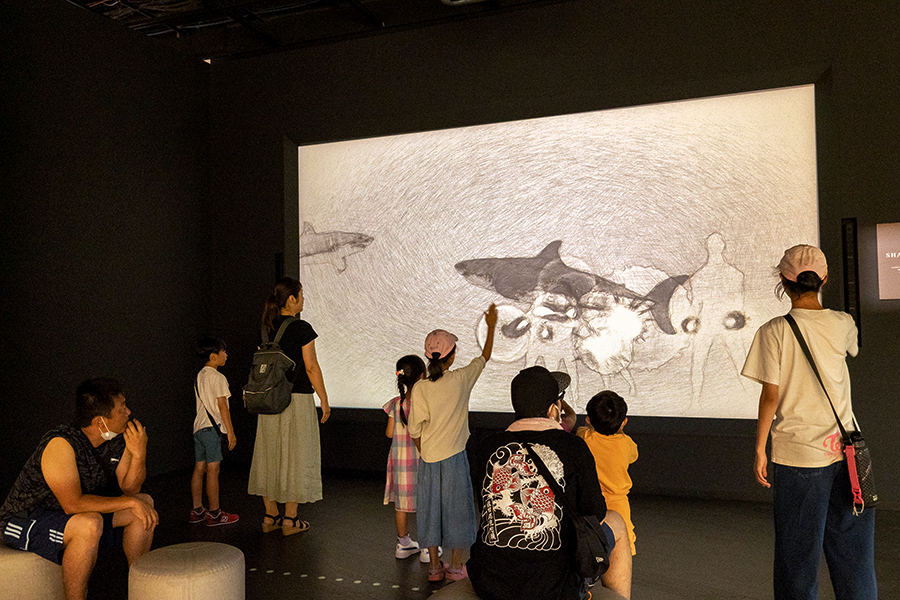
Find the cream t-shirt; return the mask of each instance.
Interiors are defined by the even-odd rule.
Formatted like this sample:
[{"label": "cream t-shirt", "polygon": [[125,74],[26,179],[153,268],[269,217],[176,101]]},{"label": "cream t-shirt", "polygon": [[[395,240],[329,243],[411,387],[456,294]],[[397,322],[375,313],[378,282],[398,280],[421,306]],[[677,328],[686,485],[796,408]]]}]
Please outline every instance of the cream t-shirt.
[{"label": "cream t-shirt", "polygon": [[[779,401],[771,431],[772,462],[784,465],[800,467],[823,467],[842,459],[840,434],[831,407],[787,321],[782,317],[776,317],[765,324],[757,331],[741,374],[760,383],[771,383],[779,386]],[[851,316],[845,313],[826,309],[816,310],[793,308],[790,313],[796,321],[807,343],[832,402],[846,429],[853,430],[850,381],[845,355],[857,356],[858,351],[857,328]]]},{"label": "cream t-shirt", "polygon": [[230,398],[230,393],[227,378],[216,369],[209,366],[205,366],[197,375],[197,387],[195,394],[197,412],[193,426],[194,434],[201,429],[213,426],[211,425],[207,411],[213,416],[219,426],[222,433],[228,433],[227,429],[223,423],[218,404],[218,397]]},{"label": "cream t-shirt", "polygon": [[446,459],[464,450],[469,436],[468,417],[468,407],[471,391],[486,364],[485,358],[477,356],[466,367],[446,372],[435,383],[427,379],[418,381],[412,388],[408,430],[411,437],[420,438],[421,458],[426,462],[432,463]]}]

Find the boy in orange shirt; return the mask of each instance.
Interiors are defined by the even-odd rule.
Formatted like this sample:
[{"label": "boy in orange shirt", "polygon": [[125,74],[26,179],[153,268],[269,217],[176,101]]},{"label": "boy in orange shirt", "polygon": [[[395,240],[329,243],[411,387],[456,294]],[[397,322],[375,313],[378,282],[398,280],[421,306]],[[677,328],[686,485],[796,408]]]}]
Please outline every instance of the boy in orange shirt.
[{"label": "boy in orange shirt", "polygon": [[599,482],[609,510],[614,510],[622,516],[627,526],[632,551],[632,555],[636,554],[634,528],[632,523],[630,506],[627,495],[632,486],[632,481],[628,473],[628,466],[639,458],[636,443],[622,431],[627,420],[627,405],[622,397],[614,392],[606,390],[596,394],[587,405],[587,427],[579,427],[575,434],[585,440],[594,458]]}]

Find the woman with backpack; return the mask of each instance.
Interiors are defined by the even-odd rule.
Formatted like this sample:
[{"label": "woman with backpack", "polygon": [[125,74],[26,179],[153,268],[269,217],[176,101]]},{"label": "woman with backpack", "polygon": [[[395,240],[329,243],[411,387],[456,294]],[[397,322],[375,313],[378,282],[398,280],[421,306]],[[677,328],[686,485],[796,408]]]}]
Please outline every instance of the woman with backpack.
[{"label": "woman with backpack", "polygon": [[[324,423],[329,418],[330,409],[321,370],[316,357],[315,342],[317,335],[309,323],[299,318],[304,302],[302,284],[297,280],[287,276],[278,280],[271,295],[266,302],[262,317],[262,328],[272,340],[285,320],[290,319],[278,344],[281,349],[296,365],[287,375],[293,383],[291,402],[285,410],[278,414],[258,414],[257,432],[249,478],[248,494],[262,496],[265,507],[265,515],[262,525],[264,534],[280,528],[285,537],[310,529],[308,522],[297,519],[298,504],[322,500],[321,464],[318,422]],[[318,420],[313,393],[317,394],[321,403],[322,417]],[[285,504],[283,517],[277,505],[281,503]]]}]

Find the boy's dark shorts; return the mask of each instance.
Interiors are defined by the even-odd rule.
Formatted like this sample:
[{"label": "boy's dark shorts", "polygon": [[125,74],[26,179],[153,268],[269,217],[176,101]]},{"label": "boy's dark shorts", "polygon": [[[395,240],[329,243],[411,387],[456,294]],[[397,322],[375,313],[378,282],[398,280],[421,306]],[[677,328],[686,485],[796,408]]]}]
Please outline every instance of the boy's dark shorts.
[{"label": "boy's dark shorts", "polygon": [[[65,528],[68,522],[74,515],[68,515],[63,510],[37,509],[26,519],[11,515],[3,528],[3,541],[8,547],[34,553],[57,564],[62,564],[64,546],[63,539]],[[122,529],[115,531],[113,527],[113,513],[103,513],[103,530],[99,545],[101,549],[114,547],[117,543],[121,544]]]},{"label": "boy's dark shorts", "polygon": [[193,435],[194,439],[195,457],[196,462],[216,463],[221,461],[223,457],[222,452],[222,441],[219,435],[212,426],[198,430]]},{"label": "boy's dark shorts", "polygon": [[601,528],[604,533],[606,538],[608,551],[610,552],[614,549],[616,544],[615,535],[610,526],[606,522],[601,521]]}]

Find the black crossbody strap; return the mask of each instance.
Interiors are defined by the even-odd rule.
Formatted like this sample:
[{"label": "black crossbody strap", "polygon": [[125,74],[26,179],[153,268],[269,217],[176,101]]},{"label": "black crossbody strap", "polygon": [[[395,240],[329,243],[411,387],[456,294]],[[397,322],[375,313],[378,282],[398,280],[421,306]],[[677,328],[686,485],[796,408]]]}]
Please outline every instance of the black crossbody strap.
[{"label": "black crossbody strap", "polygon": [[218,425],[209,410],[208,410],[200,397],[197,378],[195,378],[194,386],[197,397],[206,412],[214,430],[221,435],[221,431]]},{"label": "black crossbody strap", "polygon": [[828,400],[834,415],[842,437],[845,441],[849,440],[849,436],[844,428],[832,402],[818,370],[814,360],[796,321],[791,314],[786,314],[784,317],[789,324],[796,338],[808,361]]},{"label": "black crossbody strap", "polygon": [[524,443],[523,445],[535,464],[539,472],[553,492],[557,500],[564,510],[566,515],[573,519],[577,519],[579,514],[573,503],[567,497],[545,464],[534,449],[530,443]]}]

